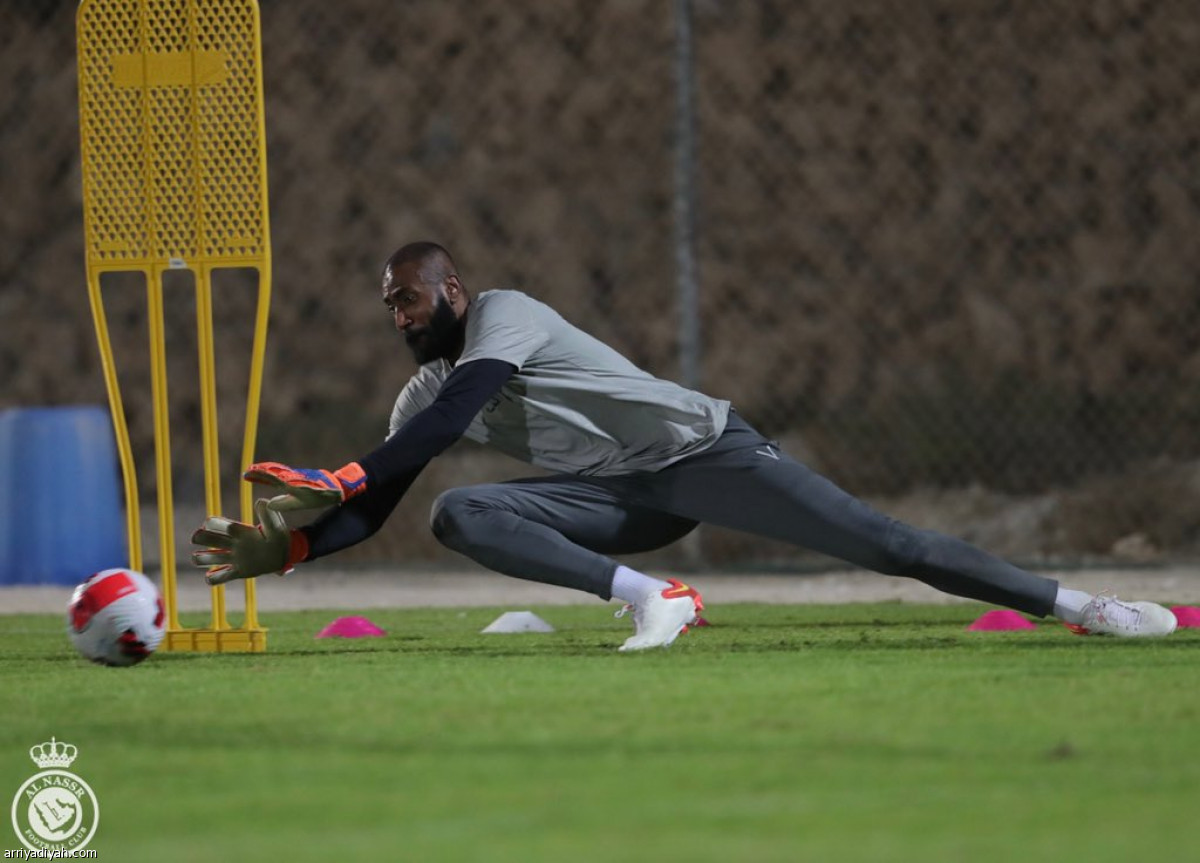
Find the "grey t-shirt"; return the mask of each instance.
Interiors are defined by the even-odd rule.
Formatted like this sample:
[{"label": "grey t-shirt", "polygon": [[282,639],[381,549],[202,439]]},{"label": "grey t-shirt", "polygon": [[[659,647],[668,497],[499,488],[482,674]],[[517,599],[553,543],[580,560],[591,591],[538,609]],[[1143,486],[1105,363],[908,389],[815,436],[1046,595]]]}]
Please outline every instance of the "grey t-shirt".
[{"label": "grey t-shirt", "polygon": [[[516,290],[493,290],[477,295],[470,304],[460,364],[482,359],[503,360],[518,369],[472,421],[464,435],[519,459],[557,473],[606,476],[658,470],[711,445],[725,429],[730,404],[652,376],[603,343],[568,323],[550,307]],[[389,436],[433,401],[453,367],[443,359],[424,364],[400,393],[391,415]]]}]

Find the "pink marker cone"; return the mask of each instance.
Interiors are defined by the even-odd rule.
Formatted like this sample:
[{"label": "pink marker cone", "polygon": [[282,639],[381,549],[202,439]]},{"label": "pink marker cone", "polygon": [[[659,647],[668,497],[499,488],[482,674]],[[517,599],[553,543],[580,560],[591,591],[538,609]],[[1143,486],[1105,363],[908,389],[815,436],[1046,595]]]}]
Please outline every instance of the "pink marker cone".
[{"label": "pink marker cone", "polygon": [[1179,628],[1193,628],[1200,627],[1200,607],[1192,606],[1175,606],[1170,609],[1176,618]]},{"label": "pink marker cone", "polygon": [[387,633],[365,617],[357,616],[338,617],[318,633],[314,638],[326,638],[330,637],[353,638],[383,636]]},{"label": "pink marker cone", "polygon": [[1034,624],[1015,611],[1009,610],[994,610],[984,614],[966,628],[969,631],[998,631],[1031,630],[1036,628]]}]

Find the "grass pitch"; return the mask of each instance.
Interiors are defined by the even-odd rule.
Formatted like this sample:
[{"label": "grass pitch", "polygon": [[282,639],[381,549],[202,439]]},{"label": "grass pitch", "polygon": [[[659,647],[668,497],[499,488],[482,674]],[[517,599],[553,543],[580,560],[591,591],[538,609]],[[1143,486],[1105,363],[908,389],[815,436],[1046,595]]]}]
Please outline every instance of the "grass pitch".
[{"label": "grass pitch", "polygon": [[[80,747],[73,769],[97,792],[102,818],[93,842],[101,860],[151,861],[404,859],[409,860],[989,861],[1190,859],[1200,848],[1193,822],[1200,807],[1200,629],[1146,642],[1079,638],[1048,622],[1029,633],[968,633],[963,628],[984,606],[722,606],[711,609],[714,626],[685,635],[669,650],[627,656],[614,651],[630,627],[599,604],[534,609],[559,629],[553,634],[481,635],[502,608],[370,611],[389,636],[353,641],[312,638],[337,612],[271,614],[267,655],[160,654],[133,670],[97,668],[74,656],[56,616],[0,616],[0,791],[9,796],[35,771],[26,751],[51,735]],[[6,822],[0,848],[19,847]]]}]

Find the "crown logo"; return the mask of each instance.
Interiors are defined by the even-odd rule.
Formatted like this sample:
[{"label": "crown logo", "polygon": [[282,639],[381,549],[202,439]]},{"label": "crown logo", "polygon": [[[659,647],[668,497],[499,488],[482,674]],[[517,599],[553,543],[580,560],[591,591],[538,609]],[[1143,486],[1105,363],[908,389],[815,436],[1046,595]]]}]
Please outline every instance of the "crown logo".
[{"label": "crown logo", "polygon": [[78,755],[77,747],[66,743],[58,742],[52,737],[51,741],[40,744],[30,748],[30,756],[37,766],[44,769],[56,767],[64,768],[69,767]]}]

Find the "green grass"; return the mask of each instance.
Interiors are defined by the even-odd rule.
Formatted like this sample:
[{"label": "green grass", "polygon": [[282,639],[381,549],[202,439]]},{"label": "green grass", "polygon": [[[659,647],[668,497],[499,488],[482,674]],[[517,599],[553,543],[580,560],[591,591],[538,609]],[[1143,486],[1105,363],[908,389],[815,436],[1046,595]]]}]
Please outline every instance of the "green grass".
[{"label": "green grass", "polygon": [[[0,804],[36,769],[25,752],[52,735],[80,747],[74,769],[101,800],[101,822],[92,845],[104,860],[155,861],[391,859],[396,860],[1006,861],[1186,859],[1200,844],[1194,825],[1200,806],[1200,630],[1184,630],[1163,641],[1084,640],[1048,623],[1029,633],[967,633],[963,628],[983,606],[724,606],[713,610],[714,626],[683,636],[671,650],[625,656],[614,651],[629,626],[598,605],[535,609],[559,629],[552,635],[480,635],[501,609],[388,610],[369,613],[390,635],[354,641],[312,639],[334,612],[271,614],[270,652],[263,655],[159,655],[131,670],[96,668],[73,656],[55,616],[0,615]],[[18,846],[4,815],[0,848]]]}]

